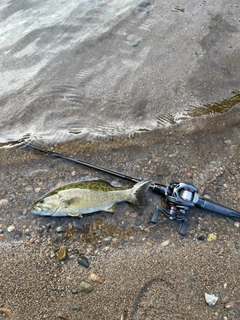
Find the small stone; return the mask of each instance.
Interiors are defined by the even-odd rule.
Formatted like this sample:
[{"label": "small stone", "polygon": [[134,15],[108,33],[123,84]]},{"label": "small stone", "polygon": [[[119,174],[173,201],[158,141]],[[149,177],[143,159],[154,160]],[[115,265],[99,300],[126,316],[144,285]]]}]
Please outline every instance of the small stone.
[{"label": "small stone", "polygon": [[81,255],[78,259],[78,264],[81,265],[86,268],[89,268],[90,265],[88,260],[85,256]]},{"label": "small stone", "polygon": [[171,240],[167,240],[161,243],[162,248],[163,247],[164,247],[168,245],[169,245],[170,241]]},{"label": "small stone", "polygon": [[89,277],[89,281],[90,280],[94,282],[99,283],[101,284],[103,281],[103,279],[101,277],[94,273],[91,273]]},{"label": "small stone", "polygon": [[15,228],[15,226],[13,225],[11,225],[7,228],[8,232],[12,232]]},{"label": "small stone", "polygon": [[0,307],[0,313],[3,313],[9,317],[13,316],[12,315],[12,314],[11,310],[6,308],[7,307]]},{"label": "small stone", "polygon": [[151,2],[144,1],[142,2],[137,6],[145,8],[150,5],[151,5]]},{"label": "small stone", "polygon": [[56,228],[56,232],[60,233],[65,232],[66,232],[67,228],[66,226],[59,226]]},{"label": "small stone", "polygon": [[62,313],[57,313],[56,316],[58,319],[65,320],[69,320],[69,317],[66,315]]},{"label": "small stone", "polygon": [[50,259],[53,259],[55,256],[55,252],[52,250],[51,250],[48,255]]},{"label": "small stone", "polygon": [[8,203],[8,199],[1,199],[0,202],[0,206],[7,205]]},{"label": "small stone", "polygon": [[238,228],[239,228],[240,224],[237,220],[234,224],[235,227]]},{"label": "small stone", "polygon": [[78,290],[74,288],[74,289],[71,290],[71,293],[74,294],[78,294]]},{"label": "small stone", "polygon": [[211,232],[208,236],[207,241],[211,242],[216,240],[217,237],[216,234],[212,233]]},{"label": "small stone", "polygon": [[228,296],[224,296],[221,301],[221,303],[226,304],[228,301],[229,303],[229,297]]},{"label": "small stone", "polygon": [[205,239],[205,235],[200,235],[198,238],[199,241],[204,241]]},{"label": "small stone", "polygon": [[64,247],[61,247],[59,251],[58,256],[59,261],[61,261],[66,260],[67,256],[67,252],[68,250],[67,246],[62,246]]},{"label": "small stone", "polygon": [[104,243],[107,244],[111,244],[112,240],[112,236],[108,236],[104,238],[103,239]]},{"label": "small stone", "polygon": [[212,293],[208,294],[209,293],[205,293],[205,299],[207,303],[209,306],[213,306],[217,303],[218,299],[218,297]]},{"label": "small stone", "polygon": [[83,280],[80,284],[80,291],[87,293],[89,293],[93,291],[94,289],[94,287],[88,283],[84,281]]},{"label": "small stone", "polygon": [[152,243],[149,241],[147,241],[146,244],[148,247],[152,247]]},{"label": "small stone", "polygon": [[80,308],[82,307],[78,305],[74,305],[72,308],[73,311],[80,312],[82,308]]},{"label": "small stone", "polygon": [[226,303],[225,303],[224,307],[229,310],[229,309],[233,309],[235,304],[234,305],[234,301],[230,301]]},{"label": "small stone", "polygon": [[36,192],[34,193],[38,193],[41,189],[42,188],[38,187],[37,188],[36,187],[34,191]]},{"label": "small stone", "polygon": [[33,188],[33,187],[29,185],[30,186],[26,186],[25,189],[26,192],[32,192]]}]

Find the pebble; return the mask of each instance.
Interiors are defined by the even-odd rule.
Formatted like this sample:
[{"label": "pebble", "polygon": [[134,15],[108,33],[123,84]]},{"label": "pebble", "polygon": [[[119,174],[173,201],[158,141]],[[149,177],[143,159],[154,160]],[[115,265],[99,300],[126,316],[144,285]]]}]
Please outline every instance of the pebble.
[{"label": "pebble", "polygon": [[26,192],[32,192],[33,188],[33,187],[29,185],[30,186],[26,186],[25,189]]},{"label": "pebble", "polygon": [[36,187],[34,191],[36,192],[34,193],[38,193],[41,189],[40,187]]},{"label": "pebble", "polygon": [[66,315],[62,313],[58,313],[57,315],[56,313],[56,317],[59,319],[65,320],[69,320],[69,317]]},{"label": "pebble", "polygon": [[211,232],[208,236],[207,241],[211,242],[216,240],[217,237],[216,234],[212,233]]},{"label": "pebble", "polygon": [[0,206],[5,205],[9,204],[8,203],[8,199],[1,199],[0,202]]},{"label": "pebble", "polygon": [[152,242],[148,241],[147,240],[146,244],[148,247],[152,247]]},{"label": "pebble", "polygon": [[3,313],[9,317],[13,316],[12,315],[12,314],[11,310],[6,308],[7,307],[0,307],[0,313]]},{"label": "pebble", "polygon": [[78,290],[76,289],[72,289],[71,292],[73,294],[78,294]]},{"label": "pebble", "polygon": [[234,224],[235,227],[238,228],[239,228],[240,224],[237,220]]},{"label": "pebble", "polygon": [[74,305],[72,308],[73,311],[77,311],[77,312],[81,311],[82,307],[81,309],[81,306],[77,305]]},{"label": "pebble", "polygon": [[217,303],[218,299],[218,297],[212,293],[208,294],[209,293],[205,293],[205,299],[207,303],[209,306],[213,306]]},{"label": "pebble", "polygon": [[234,301],[230,301],[226,303],[225,303],[224,307],[227,309],[233,309],[234,307]]},{"label": "pebble", "polygon": [[144,7],[145,8],[150,5],[151,5],[151,2],[143,1],[137,6],[141,7]]},{"label": "pebble", "polygon": [[94,287],[90,284],[84,281],[83,280],[80,284],[80,291],[82,292],[89,293],[93,291],[94,289]]},{"label": "pebble", "polygon": [[164,247],[168,245],[169,245],[170,241],[171,240],[167,240],[161,243],[162,248],[163,247]]},{"label": "pebble", "polygon": [[65,226],[59,226],[56,228],[56,232],[60,233],[65,232],[67,231],[67,227]]},{"label": "pebble", "polygon": [[66,260],[67,256],[67,252],[68,250],[67,246],[62,246],[64,247],[61,247],[59,251],[58,256],[59,261],[61,261]]},{"label": "pebble", "polygon": [[78,264],[81,265],[86,268],[89,268],[90,265],[88,260],[85,256],[81,255],[78,259]]},{"label": "pebble", "polygon": [[11,225],[7,228],[8,232],[12,232],[15,228],[15,226],[13,225]]},{"label": "pebble", "polygon": [[89,281],[90,280],[94,282],[99,283],[101,284],[103,281],[103,279],[101,277],[94,273],[91,273],[89,277]]},{"label": "pebble", "polygon": [[104,243],[107,244],[111,244],[113,237],[112,236],[108,236],[104,238],[103,239]]}]

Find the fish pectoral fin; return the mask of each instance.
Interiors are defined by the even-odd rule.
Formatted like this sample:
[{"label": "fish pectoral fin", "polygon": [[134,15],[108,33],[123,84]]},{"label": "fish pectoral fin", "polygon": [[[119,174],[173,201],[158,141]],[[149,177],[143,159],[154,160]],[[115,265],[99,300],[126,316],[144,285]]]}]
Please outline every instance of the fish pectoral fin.
[{"label": "fish pectoral fin", "polygon": [[72,206],[78,203],[78,198],[71,198],[71,199],[63,201],[62,205],[66,208],[69,208],[67,207]]},{"label": "fish pectoral fin", "polygon": [[72,212],[68,214],[69,215],[67,216],[76,217],[82,218],[83,216],[77,212]]},{"label": "fish pectoral fin", "polygon": [[117,206],[118,205],[114,204],[109,207],[104,208],[102,211],[104,211],[114,213],[117,211]]}]

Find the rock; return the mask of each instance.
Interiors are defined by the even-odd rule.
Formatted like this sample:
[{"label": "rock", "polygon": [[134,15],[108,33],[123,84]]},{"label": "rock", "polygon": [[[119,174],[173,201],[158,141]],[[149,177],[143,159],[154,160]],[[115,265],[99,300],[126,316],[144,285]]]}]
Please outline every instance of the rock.
[{"label": "rock", "polygon": [[74,288],[74,289],[71,290],[71,293],[74,294],[78,294],[78,290]]},{"label": "rock", "polygon": [[94,287],[88,283],[84,281],[83,280],[80,284],[80,291],[82,292],[89,293],[93,291],[94,289]]},{"label": "rock", "polygon": [[216,240],[217,237],[216,234],[212,233],[211,232],[208,236],[207,241],[211,242]]},{"label": "rock", "polygon": [[67,320],[69,320],[69,317],[66,315],[62,313],[57,313],[56,316],[58,319]]},{"label": "rock", "polygon": [[104,238],[103,239],[104,243],[107,244],[111,244],[113,238],[111,237],[113,236],[108,236]]},{"label": "rock", "polygon": [[240,224],[237,220],[235,223],[234,221],[234,226],[237,228],[239,228]]},{"label": "rock", "polygon": [[165,240],[167,241],[162,242],[161,245],[163,247],[167,246],[170,242],[170,240]]},{"label": "rock", "polygon": [[99,283],[101,284],[103,281],[103,279],[101,277],[94,273],[91,273],[89,277],[89,281],[90,280],[94,282]]},{"label": "rock", "polygon": [[232,309],[234,309],[235,304],[234,301],[230,301],[226,303],[225,303],[224,307],[229,310]]},{"label": "rock", "polygon": [[142,2],[137,6],[145,8],[150,5],[151,5],[151,2],[144,1]]},{"label": "rock", "polygon": [[72,308],[73,311],[77,311],[78,312],[82,310],[81,306],[79,305],[74,305]]},{"label": "rock", "polygon": [[0,202],[0,206],[7,205],[8,203],[8,199],[1,199]]},{"label": "rock", "polygon": [[60,233],[65,232],[67,231],[67,227],[65,226],[59,226],[56,228],[56,232]]},{"label": "rock", "polygon": [[67,256],[67,252],[68,250],[67,246],[62,246],[64,247],[61,247],[59,251],[58,256],[59,261],[61,261],[66,260]]},{"label": "rock", "polygon": [[13,225],[11,225],[7,228],[8,232],[12,232],[15,228],[15,226]]},{"label": "rock", "polygon": [[208,294],[209,293],[205,293],[205,299],[207,303],[209,306],[213,306],[217,303],[218,299],[218,296],[217,296],[212,293]]},{"label": "rock", "polygon": [[7,308],[2,306],[1,308],[0,306],[0,313],[2,313],[8,316],[9,317],[13,316],[12,315],[12,314],[11,310],[7,309]]},{"label": "rock", "polygon": [[32,192],[33,191],[33,187],[30,185],[29,185],[25,187],[25,191],[28,192]]},{"label": "rock", "polygon": [[52,259],[55,257],[55,252],[52,250],[51,250],[48,255],[49,258]]},{"label": "rock", "polygon": [[86,268],[89,268],[90,265],[88,260],[85,256],[81,255],[78,259],[78,264],[81,265]]}]

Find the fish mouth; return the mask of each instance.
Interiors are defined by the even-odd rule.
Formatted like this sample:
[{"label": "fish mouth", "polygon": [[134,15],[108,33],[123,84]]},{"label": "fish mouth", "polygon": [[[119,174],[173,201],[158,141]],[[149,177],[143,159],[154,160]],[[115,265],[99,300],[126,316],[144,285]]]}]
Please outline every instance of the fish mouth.
[{"label": "fish mouth", "polygon": [[32,206],[31,210],[29,211],[33,214],[40,214],[42,212],[41,208],[40,208],[36,206]]}]

